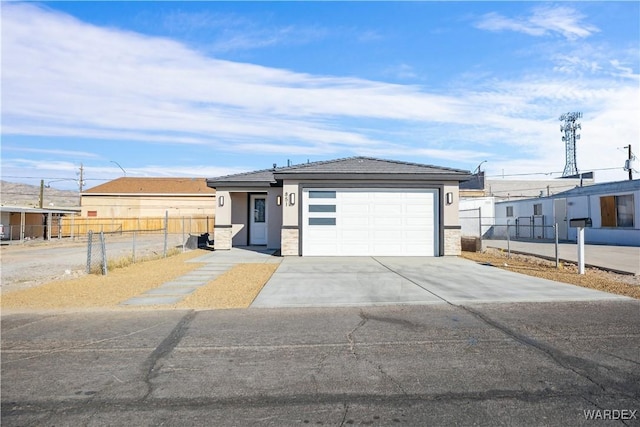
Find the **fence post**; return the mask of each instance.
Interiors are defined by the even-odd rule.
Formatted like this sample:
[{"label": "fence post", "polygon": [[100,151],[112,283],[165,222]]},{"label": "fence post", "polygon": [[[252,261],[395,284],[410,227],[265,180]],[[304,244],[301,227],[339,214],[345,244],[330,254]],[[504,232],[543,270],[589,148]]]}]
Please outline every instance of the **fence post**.
[{"label": "fence post", "polygon": [[74,239],[75,217],[75,212],[71,217],[71,228],[70,235],[72,242]]},{"label": "fence post", "polygon": [[507,245],[508,255],[508,259],[510,259],[510,220],[507,220]]},{"label": "fence post", "polygon": [[182,220],[182,251],[184,254],[185,250],[185,219],[183,215]]},{"label": "fence post", "polygon": [[479,243],[481,253],[483,249],[482,240],[483,242],[482,236],[483,238],[482,227],[482,222],[481,207],[478,207],[478,216],[479,236]]},{"label": "fence post", "polygon": [[133,235],[132,254],[132,263],[135,263],[136,261],[136,235],[137,231],[133,231]]},{"label": "fence post", "polygon": [[163,257],[165,257],[166,259],[167,253],[167,243],[168,223],[168,211],[169,210],[165,211],[165,218],[164,237],[164,244]]},{"label": "fence post", "polygon": [[555,250],[555,264],[556,268],[559,268],[559,264],[558,239],[558,225],[556,222],[553,227],[554,229]]},{"label": "fence post", "polygon": [[100,238],[102,257],[102,273],[103,275],[107,275],[107,261],[106,250],[105,237],[103,232],[100,233]]},{"label": "fence post", "polygon": [[92,246],[92,241],[93,231],[89,230],[87,238],[87,263],[86,270],[87,274],[91,274],[91,266]]}]

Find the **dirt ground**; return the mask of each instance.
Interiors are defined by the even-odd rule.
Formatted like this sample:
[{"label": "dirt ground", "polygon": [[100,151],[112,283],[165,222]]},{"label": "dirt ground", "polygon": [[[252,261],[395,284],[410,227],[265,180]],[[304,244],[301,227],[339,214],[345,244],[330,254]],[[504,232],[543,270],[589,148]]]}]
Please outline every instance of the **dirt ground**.
[{"label": "dirt ground", "polygon": [[[124,307],[118,305],[123,301],[139,295],[200,267],[202,264],[184,262],[208,252],[202,249],[189,252],[162,259],[147,261],[111,270],[107,276],[91,274],[69,280],[59,280],[26,289],[20,289],[3,293],[0,299],[0,305],[3,310],[48,310],[71,309],[138,309],[142,307]],[[277,268],[278,264],[239,264],[206,285],[198,289],[179,303],[171,306],[150,306],[143,309],[169,308],[214,309],[245,308],[249,306]]]},{"label": "dirt ground", "polygon": [[54,281],[34,287],[2,293],[0,306],[3,310],[10,309],[78,309],[115,307],[121,302],[187,273],[201,266],[202,264],[184,262],[190,259],[203,255],[207,251],[201,250],[196,250],[169,257],[133,264],[126,267],[114,269],[105,276],[92,274],[82,276],[74,279]]},{"label": "dirt ground", "polygon": [[175,308],[212,309],[248,308],[278,267],[278,264],[239,264],[206,285],[198,289],[175,306]]},{"label": "dirt ground", "polygon": [[572,263],[561,263],[559,268],[555,268],[555,262],[532,256],[512,253],[510,259],[506,251],[490,248],[483,252],[463,252],[461,257],[483,263],[488,263],[496,267],[515,272],[528,275],[571,284],[640,299],[640,276],[627,275],[610,272],[595,268],[585,268],[585,275],[579,275],[577,265]]}]

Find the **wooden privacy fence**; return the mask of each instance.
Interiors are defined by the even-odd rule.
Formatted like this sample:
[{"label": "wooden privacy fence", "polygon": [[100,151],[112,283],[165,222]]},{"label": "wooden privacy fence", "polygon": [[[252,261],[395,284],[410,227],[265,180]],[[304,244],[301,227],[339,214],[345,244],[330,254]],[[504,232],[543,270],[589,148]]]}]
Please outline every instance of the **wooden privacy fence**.
[{"label": "wooden privacy fence", "polygon": [[[198,235],[208,233],[213,234],[214,226],[214,216],[197,216],[165,217],[118,218],[90,218],[69,216],[60,218],[59,231],[59,237],[84,236],[90,231],[95,233],[100,232],[109,233],[140,232],[164,232],[165,228],[165,221],[167,224],[167,233],[181,233]],[[57,228],[54,220],[54,228]]]}]

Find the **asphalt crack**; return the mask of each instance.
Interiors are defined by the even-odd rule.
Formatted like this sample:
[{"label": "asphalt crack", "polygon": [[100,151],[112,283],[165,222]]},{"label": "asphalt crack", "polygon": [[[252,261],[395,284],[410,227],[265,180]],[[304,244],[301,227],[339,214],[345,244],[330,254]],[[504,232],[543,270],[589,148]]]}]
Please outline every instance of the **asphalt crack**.
[{"label": "asphalt crack", "polygon": [[625,395],[635,398],[640,392],[640,375],[633,375],[620,382],[601,374],[598,370],[603,369],[613,373],[625,374],[612,367],[607,366],[575,356],[571,356],[552,346],[539,342],[516,331],[466,306],[456,304],[426,288],[419,283],[392,269],[375,258],[372,258],[382,266],[426,291],[451,306],[462,310],[470,314],[485,324],[501,332],[516,341],[543,354],[561,367],[568,370],[585,379],[597,387],[603,392],[607,392],[605,384],[613,387]]},{"label": "asphalt crack", "polygon": [[360,311],[359,315],[361,318],[361,320],[346,336],[350,346],[350,350],[354,357],[358,360],[359,358],[356,352],[355,346],[356,344],[355,338],[354,336],[358,329],[365,325],[369,319],[368,318],[364,311]]},{"label": "asphalt crack", "polygon": [[342,419],[340,425],[340,427],[344,426],[347,416],[349,409],[349,405],[346,403],[344,403],[344,410]]},{"label": "asphalt crack", "polygon": [[147,387],[147,392],[141,400],[146,400],[153,391],[153,387],[152,380],[158,376],[160,371],[159,362],[170,354],[183,338],[190,324],[196,316],[196,311],[191,310],[182,318],[168,335],[154,350],[145,361],[142,366],[142,372],[144,373],[143,380]]},{"label": "asphalt crack", "polygon": [[[458,306],[486,324],[500,331],[520,343],[541,352],[560,366],[587,380],[604,392],[608,391],[604,385],[615,386],[619,391],[632,397],[640,391],[640,376],[634,375],[632,379],[628,377],[624,384],[620,384],[610,377],[605,377],[597,370],[604,369],[610,372],[616,372],[617,369],[578,357],[568,355],[554,347],[543,343],[519,333],[473,309],[463,306]],[[621,376],[626,374],[620,372]]]}]

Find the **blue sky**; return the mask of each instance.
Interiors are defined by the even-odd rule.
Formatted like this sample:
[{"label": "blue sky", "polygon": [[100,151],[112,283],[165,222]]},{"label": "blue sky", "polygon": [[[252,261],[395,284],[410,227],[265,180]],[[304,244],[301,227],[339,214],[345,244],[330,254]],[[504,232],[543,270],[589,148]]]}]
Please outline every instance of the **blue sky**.
[{"label": "blue sky", "polygon": [[2,180],[38,184],[42,178],[56,188],[75,189],[80,164],[84,165],[85,189],[124,175],[119,164],[129,176],[216,176],[280,165],[361,155],[475,170],[480,163],[488,175],[546,179],[560,176],[566,160],[558,116],[569,111],[583,112],[581,137],[577,145],[577,166],[580,171],[595,170],[597,181],[625,180],[626,144],[640,152],[640,2],[88,2],[2,2]]}]

